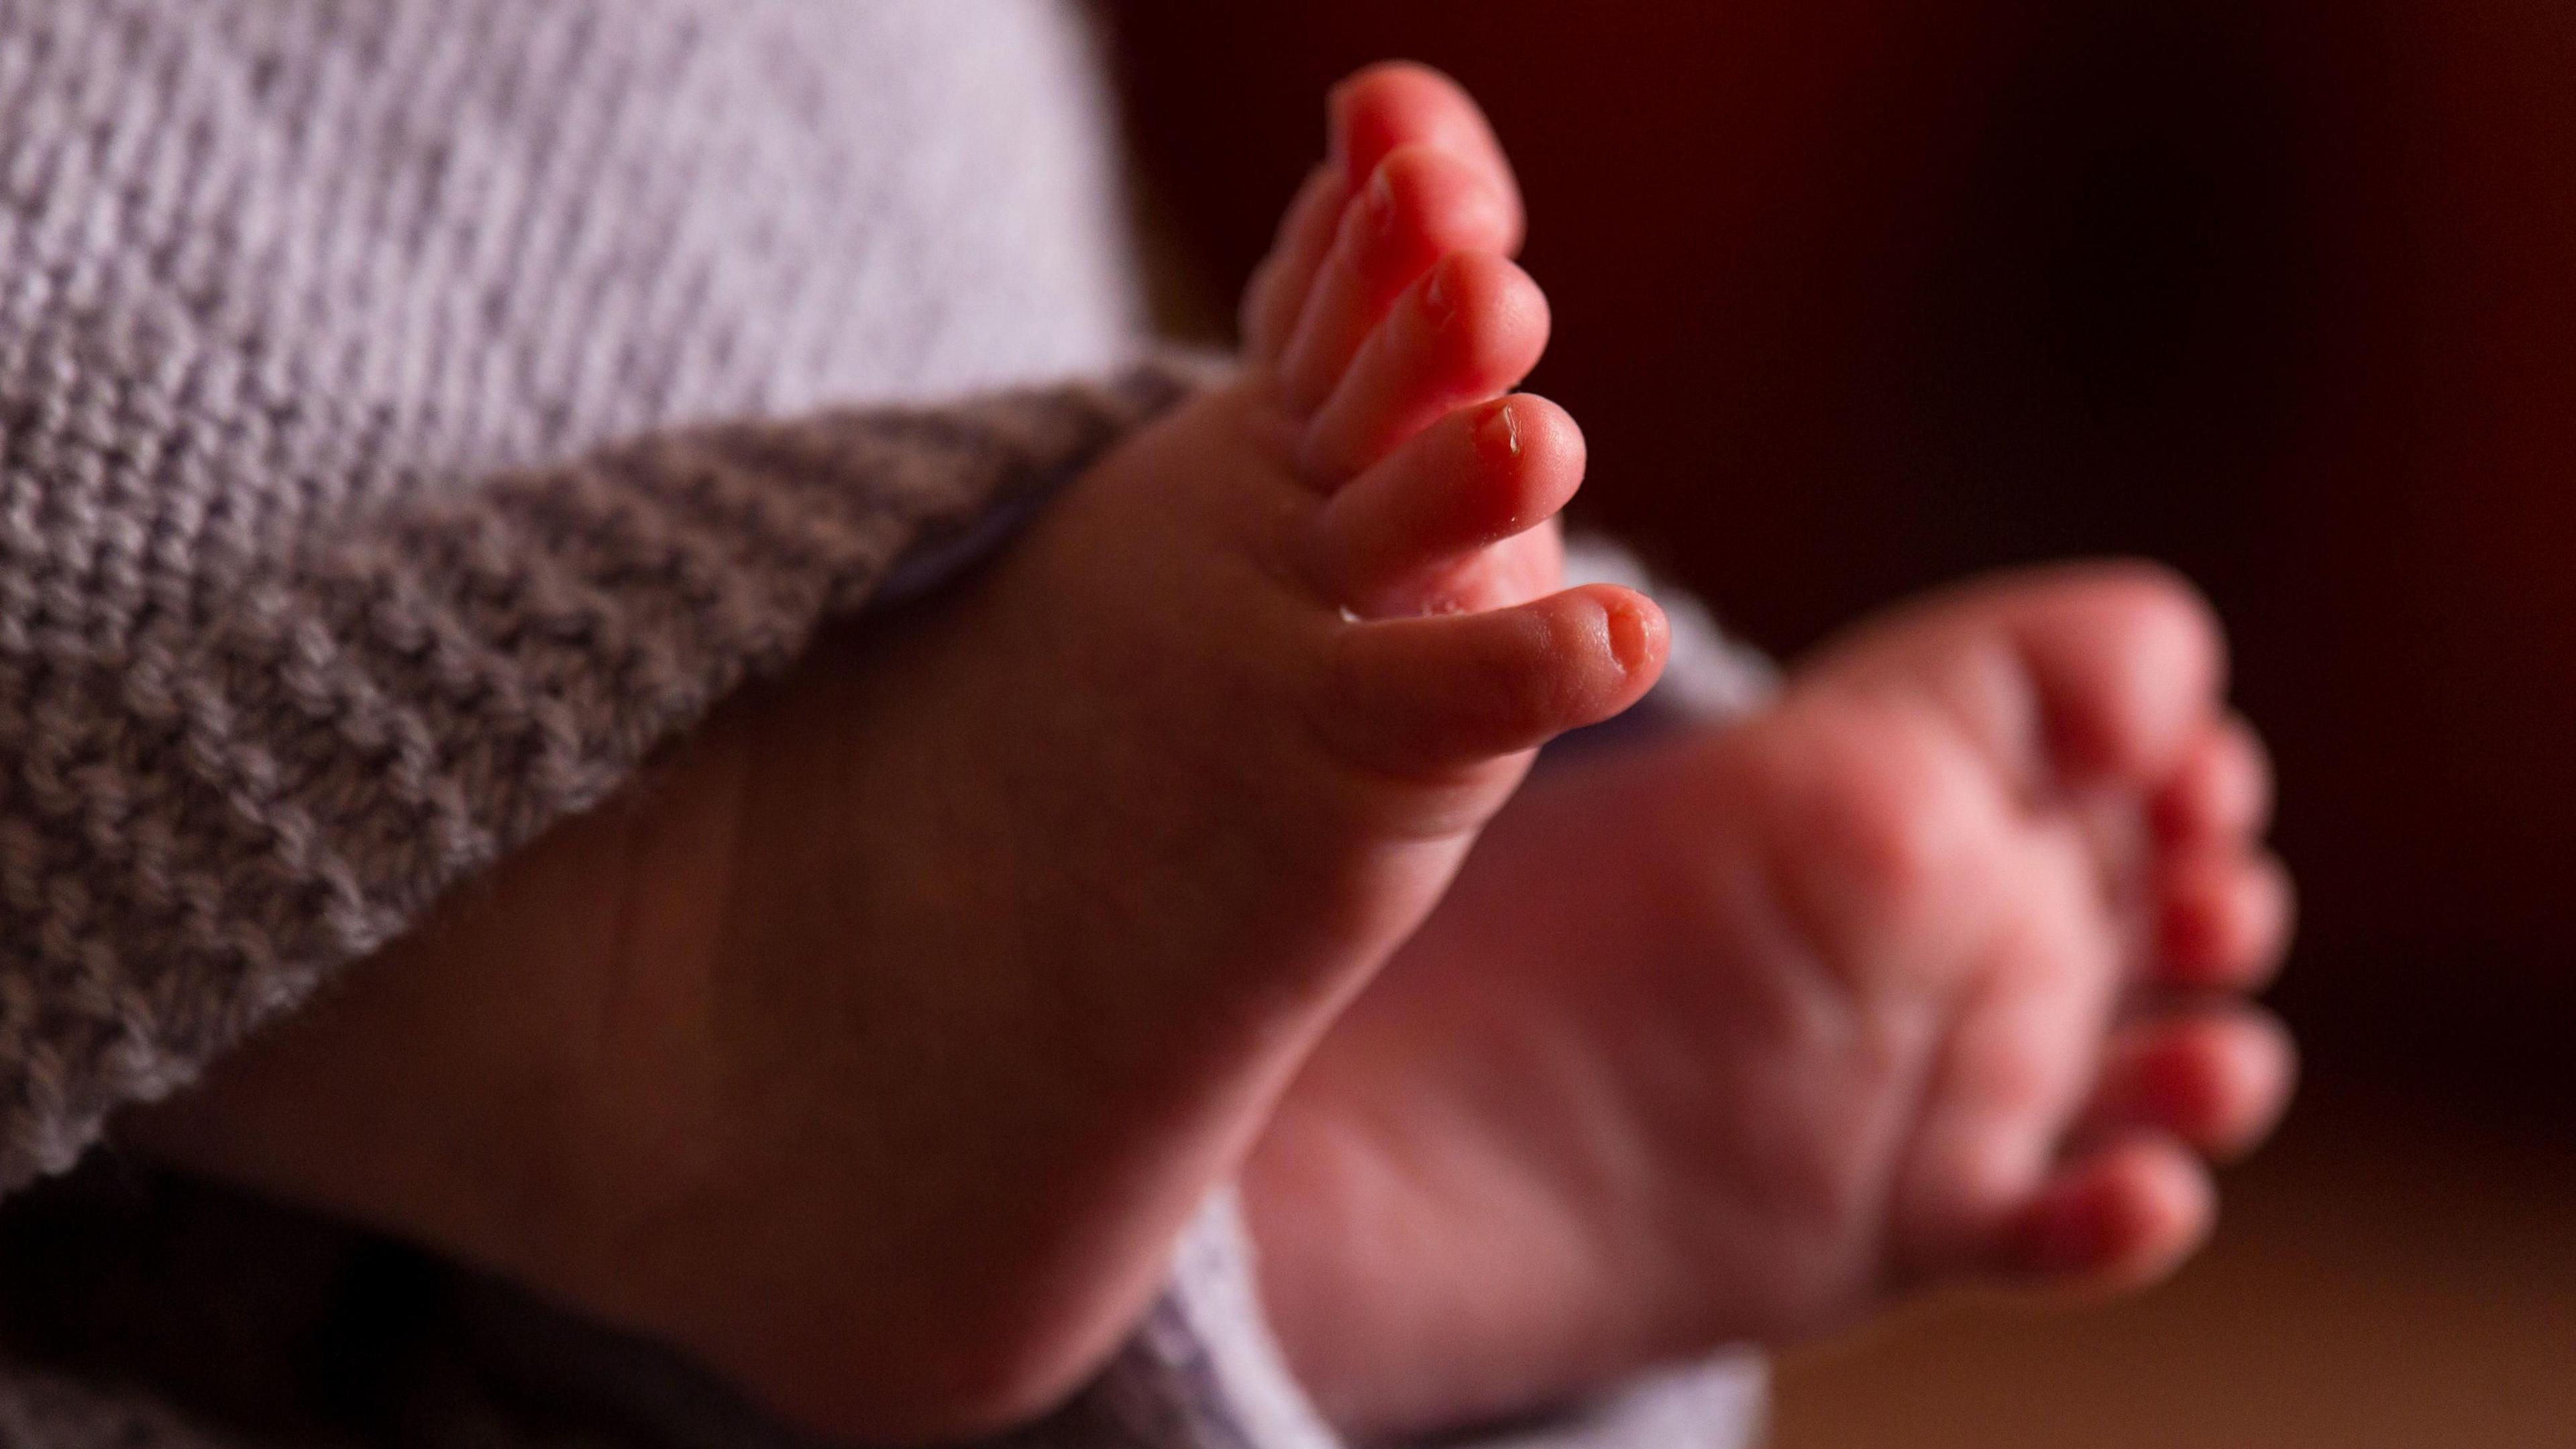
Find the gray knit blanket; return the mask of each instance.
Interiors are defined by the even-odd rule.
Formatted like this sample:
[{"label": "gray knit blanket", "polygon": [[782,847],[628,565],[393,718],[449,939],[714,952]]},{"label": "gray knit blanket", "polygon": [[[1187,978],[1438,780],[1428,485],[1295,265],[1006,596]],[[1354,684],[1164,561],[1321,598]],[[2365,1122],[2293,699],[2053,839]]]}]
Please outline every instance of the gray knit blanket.
[{"label": "gray knit blanket", "polygon": [[[677,1364],[519,1307],[406,1320],[402,1294],[358,1295],[414,1357],[510,1390],[447,1395],[392,1419],[237,1415],[192,1366],[252,1355],[292,1294],[287,1268],[202,1294],[184,1272],[130,1295],[191,1321],[179,1355],[126,1352],[149,1331],[96,1322],[116,1296],[62,1276],[86,1242],[107,1278],[127,1282],[207,1211],[260,1218],[250,1263],[361,1252],[349,1231],[206,1195],[92,1151],[116,1108],[181,1089],[212,1059],[401,930],[438,894],[606,792],[745,678],[789,663],[824,621],[863,610],[890,582],[925,587],[1180,393],[1142,354],[1113,135],[1082,18],[1049,0],[0,0],[0,1193],[92,1161],[0,1210],[0,1440],[65,1448],[301,1439],[746,1445],[778,1436]],[[1221,1196],[1177,1253],[1173,1288],[1102,1383],[1028,1443],[1258,1449],[1331,1443],[1267,1345],[1238,1230]],[[1753,1402],[1740,1375],[1691,1374],[1520,1443],[1735,1443]],[[462,1272],[420,1257],[420,1282]]]}]

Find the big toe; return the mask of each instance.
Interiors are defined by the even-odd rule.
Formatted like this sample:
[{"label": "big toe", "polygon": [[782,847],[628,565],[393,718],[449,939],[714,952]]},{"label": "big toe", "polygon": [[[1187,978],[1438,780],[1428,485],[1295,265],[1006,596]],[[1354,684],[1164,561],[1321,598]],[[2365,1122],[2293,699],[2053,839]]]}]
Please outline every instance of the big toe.
[{"label": "big toe", "polygon": [[1535,748],[1560,733],[1608,719],[1630,706],[1650,687],[1662,668],[1668,645],[1667,622],[1651,601],[1633,591],[1599,584],[1563,591],[1517,607],[1431,617],[1350,623],[1341,631],[1327,692],[1316,713],[1316,729],[1351,763],[1396,776],[1436,777],[1474,768]]},{"label": "big toe", "polygon": [[1832,648],[1807,676],[1820,684],[1917,690],[1935,702],[2024,790],[2036,794],[2123,786],[2144,795],[2169,776],[2216,725],[2225,670],[2223,641],[2214,616],[2197,592],[2177,576],[2152,564],[2110,563],[2063,566],[1995,576],[1882,616]]}]

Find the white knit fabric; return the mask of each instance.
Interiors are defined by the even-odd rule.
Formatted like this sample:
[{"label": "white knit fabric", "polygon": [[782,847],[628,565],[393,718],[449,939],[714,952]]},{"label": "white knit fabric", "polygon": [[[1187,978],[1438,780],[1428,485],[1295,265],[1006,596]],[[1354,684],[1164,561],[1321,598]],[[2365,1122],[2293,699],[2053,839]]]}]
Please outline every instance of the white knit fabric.
[{"label": "white knit fabric", "polygon": [[[850,608],[923,531],[950,527],[1104,441],[1119,402],[1061,397],[988,408],[958,425],[862,423],[848,407],[943,398],[1112,366],[1137,335],[1105,117],[1075,20],[1041,0],[979,0],[970,25],[944,0],[857,4],[820,0],[376,0],[0,0],[0,750],[17,763],[0,801],[0,1188],[70,1161],[114,1102],[166,1091],[221,1045],[399,927],[434,890],[604,789],[746,669],[777,662],[826,610]],[[678,437],[669,429],[722,418],[733,431]],[[788,417],[772,437],[737,424]]]},{"label": "white knit fabric", "polygon": [[[73,1163],[117,1105],[161,1094],[403,926],[438,892],[606,791],[743,677],[787,663],[823,619],[862,608],[907,560],[952,560],[1178,395],[1172,375],[1124,368],[1139,335],[1109,127],[1081,19],[1055,0],[0,0],[0,1191]],[[1261,1332],[1239,1243],[1217,1208],[1148,1330],[1076,1410],[1034,1433],[1067,1447],[1302,1449],[1319,1441]],[[0,1441],[174,1449],[208,1441],[137,1388],[0,1368]],[[520,1422],[489,1408],[405,1431],[416,1443],[663,1442],[653,1426]]]}]

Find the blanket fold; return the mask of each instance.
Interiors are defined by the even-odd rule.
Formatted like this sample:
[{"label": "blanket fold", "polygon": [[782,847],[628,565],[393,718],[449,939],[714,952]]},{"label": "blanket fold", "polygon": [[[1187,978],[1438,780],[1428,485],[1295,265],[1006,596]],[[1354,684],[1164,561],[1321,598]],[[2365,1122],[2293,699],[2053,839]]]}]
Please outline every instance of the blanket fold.
[{"label": "blanket fold", "polygon": [[[748,676],[783,665],[826,620],[854,613],[905,559],[948,552],[983,520],[1039,499],[1181,393],[1179,377],[1149,365],[1110,383],[1008,393],[938,409],[859,410],[680,431],[379,512],[335,538],[238,570],[220,593],[201,589],[175,548],[133,564],[144,576],[128,609],[93,593],[67,607],[42,587],[62,575],[58,537],[9,520],[68,510],[49,477],[0,472],[0,757],[13,762],[0,806],[0,1191],[71,1164],[117,1105],[166,1093],[260,1022],[301,1001],[327,973],[389,940],[446,886],[612,790],[650,751]],[[139,507],[135,534],[167,526]]]},{"label": "blanket fold", "polygon": [[[0,1443],[43,1449],[203,1449],[221,1442],[754,1449],[777,1433],[738,1413],[702,1417],[662,1392],[688,1372],[643,1350],[641,1377],[582,1388],[586,1351],[494,1357],[523,1309],[490,1284],[453,1315],[459,1268],[153,1173],[93,1149],[118,1106],[163,1095],[403,928],[438,894],[607,792],[744,678],[785,665],[824,622],[935,581],[1184,389],[1182,375],[1144,356],[1113,128],[1085,21],[1065,0],[0,0],[0,1195]],[[1153,1321],[1090,1394],[1026,1441],[1077,1449],[1306,1449],[1319,1436],[1262,1332],[1241,1239],[1221,1198],[1194,1232]],[[377,1314],[400,1416],[308,1435],[312,1419],[231,1413],[256,1367],[341,1321],[296,1310],[307,1294]],[[176,1269],[189,1213],[155,1207],[164,1192],[259,1222],[209,1283]],[[346,1263],[403,1265],[400,1295]],[[356,1388],[326,1372],[308,1409]]]}]

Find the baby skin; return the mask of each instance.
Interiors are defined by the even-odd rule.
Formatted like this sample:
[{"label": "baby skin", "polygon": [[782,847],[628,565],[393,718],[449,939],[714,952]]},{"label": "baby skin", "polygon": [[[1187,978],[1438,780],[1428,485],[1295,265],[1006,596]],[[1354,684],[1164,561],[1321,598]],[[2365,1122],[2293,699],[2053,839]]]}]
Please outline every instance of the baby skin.
[{"label": "baby skin", "polygon": [[[1729,1343],[1782,1343],[1853,1321],[1914,1288],[1962,1278],[2109,1291],[2160,1279],[2197,1246],[2213,1213],[2206,1158],[2241,1152],[2270,1130],[2287,1098],[2293,1056],[2280,1025],[2245,1000],[2279,962],[2289,923],[2287,876],[2261,847],[2269,774],[2254,734],[2221,706],[2221,646],[2205,607],[2174,579],[2145,566],[2100,564],[2001,577],[1901,609],[1821,652],[1757,715],[1544,768],[1492,824],[1434,917],[1328,1035],[1277,1111],[1247,1170],[1245,1195],[1282,1344],[1337,1423],[1376,1436],[1518,1412],[1656,1362]],[[1369,146],[1433,143],[1497,165],[1472,104],[1438,76],[1378,71],[1341,97]]]},{"label": "baby skin", "polygon": [[593,1316],[676,1345],[801,1427],[866,1442],[963,1436],[1034,1416],[1076,1388],[1124,1339],[1161,1283],[1175,1237],[1215,1186],[1233,1177],[1312,1042],[1422,922],[1545,740],[1626,710],[1658,677],[1666,625],[1646,598],[1611,586],[1561,590],[1553,518],[1582,480],[1582,439],[1560,409],[1506,390],[1538,360],[1549,322],[1543,296],[1510,260],[1521,223],[1494,159],[1423,144],[1392,148],[1355,188],[1322,171],[1292,223],[1305,263],[1270,282],[1262,362],[1130,440],[1072,485],[1000,559],[926,603],[828,642],[788,676],[737,699],[616,804],[553,831],[299,1017],[223,1064],[200,1092],[129,1122],[128,1138],[183,1163],[426,1241]]},{"label": "baby skin", "polygon": [[2125,1283],[2152,1276],[2185,1252],[2208,1212],[2197,1158],[2257,1136],[2278,1106],[2288,1062],[2276,1029],[2205,996],[2250,988],[2280,944],[2283,888],[2259,851],[2260,757],[2219,706],[2213,635],[2187,595],[2134,569],[2022,579],[1912,610],[1821,659],[1757,720],[1522,780],[1538,744],[1633,704],[1663,663],[1662,616],[1623,589],[1560,589],[1554,517],[1582,479],[1582,440],[1561,410],[1509,391],[1545,345],[1545,302],[1517,267],[1519,197],[1481,116],[1437,76],[1395,67],[1337,93],[1335,154],[1303,190],[1247,303],[1244,375],[1137,436],[1076,483],[1001,559],[931,601],[828,641],[790,675],[738,698],[615,804],[553,831],[188,1096],[126,1124],[148,1151],[438,1245],[584,1312],[676,1345],[796,1424],[866,1442],[960,1436],[1038,1414],[1097,1368],[1156,1289],[1173,1236],[1212,1186],[1240,1173],[1285,1346],[1328,1410],[1363,1433],[1450,1424],[1542,1402],[1701,1346],[1811,1332],[1922,1282],[1978,1270]]}]

